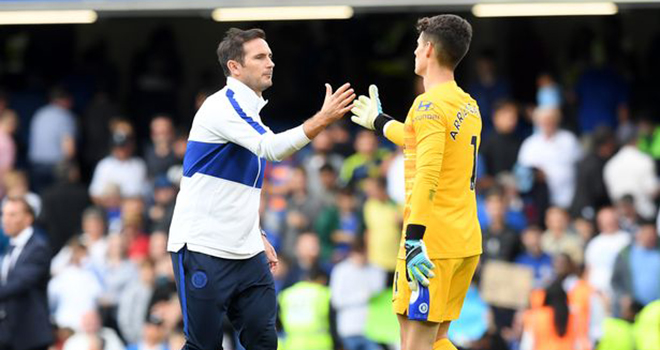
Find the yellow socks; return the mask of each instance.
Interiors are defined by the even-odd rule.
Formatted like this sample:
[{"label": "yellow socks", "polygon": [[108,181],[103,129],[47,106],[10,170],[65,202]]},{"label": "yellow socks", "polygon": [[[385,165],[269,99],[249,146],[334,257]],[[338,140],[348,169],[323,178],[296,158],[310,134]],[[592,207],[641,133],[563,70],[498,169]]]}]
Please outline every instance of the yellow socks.
[{"label": "yellow socks", "polygon": [[436,341],[433,346],[433,350],[457,350],[457,348],[453,345],[449,339],[445,338],[442,339],[437,341]]}]

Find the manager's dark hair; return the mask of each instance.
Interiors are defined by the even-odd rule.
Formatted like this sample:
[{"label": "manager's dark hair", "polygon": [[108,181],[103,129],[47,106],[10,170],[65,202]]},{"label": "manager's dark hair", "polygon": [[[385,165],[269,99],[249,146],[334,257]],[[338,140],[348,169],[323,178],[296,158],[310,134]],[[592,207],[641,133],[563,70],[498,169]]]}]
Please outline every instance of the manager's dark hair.
[{"label": "manager's dark hair", "polygon": [[244,65],[244,58],[245,54],[243,44],[255,39],[266,39],[266,35],[263,30],[256,28],[246,30],[242,30],[237,28],[231,28],[226,32],[225,36],[218,46],[217,51],[218,60],[223,70],[225,76],[229,77],[231,73],[227,64],[231,59]]},{"label": "manager's dark hair", "polygon": [[445,14],[432,17],[425,17],[418,20],[417,25],[418,32],[423,35],[424,39],[433,43],[439,63],[444,66],[455,69],[467,52],[471,43],[472,33],[472,27],[466,20],[458,16],[449,14]]}]

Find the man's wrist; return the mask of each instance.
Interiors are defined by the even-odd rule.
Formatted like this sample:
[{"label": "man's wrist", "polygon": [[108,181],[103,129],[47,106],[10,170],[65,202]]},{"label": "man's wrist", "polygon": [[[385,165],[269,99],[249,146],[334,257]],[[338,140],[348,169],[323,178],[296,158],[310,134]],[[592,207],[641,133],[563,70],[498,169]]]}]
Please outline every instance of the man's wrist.
[{"label": "man's wrist", "polygon": [[377,134],[382,135],[384,135],[384,131],[386,124],[394,119],[390,116],[384,113],[381,113],[375,118],[374,123],[374,128]]},{"label": "man's wrist", "polygon": [[425,233],[426,228],[424,225],[414,224],[408,224],[406,228],[406,233],[405,237],[406,241],[411,240],[422,240]]}]

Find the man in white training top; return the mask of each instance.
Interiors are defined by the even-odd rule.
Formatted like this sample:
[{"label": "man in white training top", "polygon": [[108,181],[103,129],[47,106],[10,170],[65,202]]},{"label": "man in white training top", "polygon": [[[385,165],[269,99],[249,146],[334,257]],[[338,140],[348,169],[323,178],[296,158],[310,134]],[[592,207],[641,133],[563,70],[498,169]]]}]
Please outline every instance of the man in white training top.
[{"label": "man in white training top", "polygon": [[348,82],[333,93],[330,85],[326,83],[326,96],[321,110],[298,127],[276,134],[262,123],[259,113],[266,103],[261,93],[271,86],[274,64],[271,51],[265,39],[265,33],[259,29],[242,30],[231,28],[217,48],[218,58],[227,79],[227,85],[207,99],[195,115],[184,159],[184,172],[169,234],[168,249],[171,253],[182,309],[186,342],[185,349],[201,349],[208,350],[221,348],[222,340],[221,323],[225,312],[239,334],[240,341],[247,350],[277,349],[277,339],[275,327],[276,298],[271,270],[277,266],[277,256],[261,230],[259,220],[259,204],[266,160],[279,161],[303,147],[326,127],[349,111],[355,96]]}]

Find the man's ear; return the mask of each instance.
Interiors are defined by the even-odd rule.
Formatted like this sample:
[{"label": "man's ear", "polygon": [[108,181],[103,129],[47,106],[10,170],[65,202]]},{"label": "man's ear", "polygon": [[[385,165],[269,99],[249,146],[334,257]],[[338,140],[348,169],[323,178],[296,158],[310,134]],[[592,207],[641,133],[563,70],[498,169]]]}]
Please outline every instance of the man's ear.
[{"label": "man's ear", "polygon": [[428,41],[426,46],[425,49],[425,56],[428,58],[432,57],[434,54],[435,46],[433,42],[429,41]]},{"label": "man's ear", "polygon": [[229,60],[227,63],[227,65],[232,76],[236,76],[240,75],[240,70],[241,64],[237,61],[233,60]]}]

